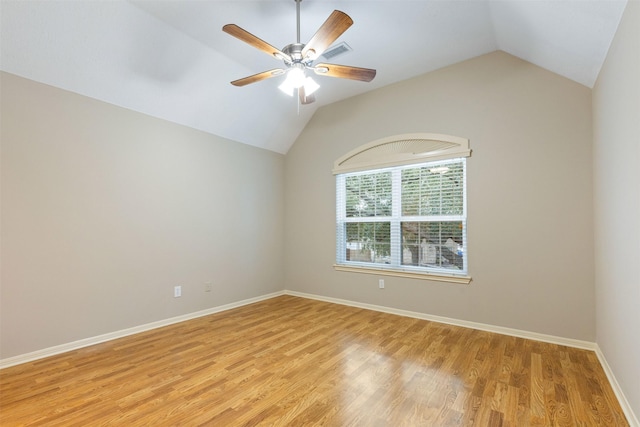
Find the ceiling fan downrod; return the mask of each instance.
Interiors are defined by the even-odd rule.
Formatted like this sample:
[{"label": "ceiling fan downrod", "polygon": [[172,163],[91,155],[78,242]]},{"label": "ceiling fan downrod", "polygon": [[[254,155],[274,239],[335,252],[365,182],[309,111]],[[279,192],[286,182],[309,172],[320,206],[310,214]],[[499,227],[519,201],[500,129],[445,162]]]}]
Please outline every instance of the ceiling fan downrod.
[{"label": "ceiling fan downrod", "polygon": [[297,26],[297,32],[296,43],[298,44],[302,43],[300,41],[300,4],[302,0],[294,0],[296,4],[296,14],[297,20],[296,18]]},{"label": "ceiling fan downrod", "polygon": [[300,4],[302,0],[294,0],[296,4],[296,42],[285,46],[282,50],[289,58],[276,56],[277,58],[282,60],[290,67],[304,69],[310,67],[311,62],[310,58],[305,58],[302,54],[305,44],[301,43],[301,33]]}]

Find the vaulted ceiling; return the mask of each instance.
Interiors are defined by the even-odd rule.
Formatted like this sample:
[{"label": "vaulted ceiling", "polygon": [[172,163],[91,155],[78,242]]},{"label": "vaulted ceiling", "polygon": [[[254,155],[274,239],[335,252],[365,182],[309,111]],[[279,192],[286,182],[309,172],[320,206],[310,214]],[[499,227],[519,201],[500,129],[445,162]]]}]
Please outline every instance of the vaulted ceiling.
[{"label": "vaulted ceiling", "polygon": [[352,50],[329,60],[322,61],[377,69],[377,77],[370,83],[319,76],[314,78],[321,85],[314,104],[302,105],[276,88],[284,77],[273,78],[243,87],[232,86],[229,81],[282,66],[279,61],[221,31],[223,24],[234,23],[280,49],[296,40],[296,6],[294,0],[205,0],[23,1],[1,0],[1,46],[0,67],[4,71],[244,143],[283,153],[288,150],[318,107],[497,50],[502,50],[588,87],[593,87],[625,7],[627,0],[392,0],[388,1],[344,0],[339,1],[303,0],[301,4],[301,42],[307,42],[335,8],[347,13],[355,22],[335,43],[346,42]]}]

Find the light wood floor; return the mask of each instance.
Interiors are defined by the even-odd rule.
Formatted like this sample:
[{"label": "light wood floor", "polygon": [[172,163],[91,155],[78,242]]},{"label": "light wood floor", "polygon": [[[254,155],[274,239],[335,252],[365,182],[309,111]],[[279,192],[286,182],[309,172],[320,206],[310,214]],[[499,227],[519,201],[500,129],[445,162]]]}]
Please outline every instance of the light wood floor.
[{"label": "light wood floor", "polygon": [[293,426],[321,425],[332,426],[628,426],[626,420],[594,352],[284,295],[258,303],[14,367],[0,371],[0,425],[92,426],[97,425],[138,426],[227,426],[258,425]]}]

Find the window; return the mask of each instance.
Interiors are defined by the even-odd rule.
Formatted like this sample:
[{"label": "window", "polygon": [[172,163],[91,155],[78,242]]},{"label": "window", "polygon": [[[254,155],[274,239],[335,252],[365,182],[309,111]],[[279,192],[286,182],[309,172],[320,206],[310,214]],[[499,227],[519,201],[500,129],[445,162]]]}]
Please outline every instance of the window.
[{"label": "window", "polygon": [[[423,152],[420,163],[408,162],[405,154],[399,165],[367,169],[360,164],[359,170],[336,174],[337,213],[336,232],[336,269],[374,269],[378,272],[401,273],[435,276],[461,277],[460,283],[468,283],[467,272],[466,157],[427,161]],[[388,153],[383,157],[387,162],[394,159]],[[438,154],[442,155],[442,149],[437,149]],[[353,152],[349,158],[353,161]],[[415,152],[415,147],[408,149]]]}]

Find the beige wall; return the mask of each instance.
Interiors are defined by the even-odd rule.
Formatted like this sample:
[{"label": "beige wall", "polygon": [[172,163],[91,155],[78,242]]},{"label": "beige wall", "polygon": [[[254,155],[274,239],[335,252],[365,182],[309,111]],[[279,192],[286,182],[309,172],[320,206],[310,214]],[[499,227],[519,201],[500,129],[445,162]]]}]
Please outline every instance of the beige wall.
[{"label": "beige wall", "polygon": [[[1,359],[282,290],[284,156],[240,144],[4,73],[1,77],[2,206],[1,339]],[[173,285],[183,285],[183,297],[173,298]],[[204,293],[204,282],[213,281],[213,292]]]},{"label": "beige wall", "polygon": [[640,30],[640,1],[629,1],[594,90],[593,101],[594,135],[595,270],[597,308],[597,342],[605,356],[636,416],[640,416],[640,275],[637,268],[640,257]]},{"label": "beige wall", "polygon": [[[286,157],[285,281],[287,289],[337,298],[576,339],[593,341],[595,337],[593,262],[591,93],[590,89],[501,52],[496,52],[319,109]],[[468,231],[469,271],[474,280],[468,286],[401,278],[386,278],[386,289],[378,290],[378,276],[334,271],[332,266],[335,261],[335,180],[331,173],[334,160],[356,147],[373,140],[392,135],[411,132],[433,132],[469,138],[473,153],[468,162]]]}]

